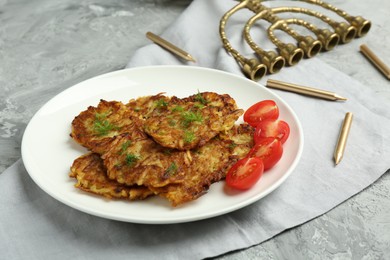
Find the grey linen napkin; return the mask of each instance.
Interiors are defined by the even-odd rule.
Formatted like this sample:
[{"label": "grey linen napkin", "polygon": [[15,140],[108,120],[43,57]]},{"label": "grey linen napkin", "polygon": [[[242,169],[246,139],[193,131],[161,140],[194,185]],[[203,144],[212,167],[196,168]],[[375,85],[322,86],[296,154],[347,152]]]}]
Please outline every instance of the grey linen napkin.
[{"label": "grey linen napkin", "polygon": [[[110,259],[124,257],[134,259],[198,259],[214,256],[260,243],[285,230],[301,224],[326,212],[371,184],[389,169],[390,147],[390,137],[387,132],[390,127],[390,111],[388,103],[382,100],[370,89],[317,59],[302,61],[298,66],[286,69],[273,78],[310,86],[325,86],[341,95],[348,97],[347,103],[331,102],[280,91],[276,93],[287,101],[300,118],[304,130],[305,144],[302,158],[294,172],[278,189],[259,201],[243,209],[215,218],[189,223],[162,225],[143,225],[107,220],[83,213],[66,206],[47,195],[32,181],[20,160],[0,175],[0,242],[1,259],[66,259]],[[199,61],[194,65],[220,69],[241,75],[241,70],[221,46],[218,34],[219,18],[236,2],[225,1],[195,0],[171,27],[163,35],[191,53]],[[136,52],[127,67],[166,64],[182,64],[181,60],[152,43]],[[344,159],[336,168],[333,163],[332,156],[342,119],[348,110],[355,115]],[[240,26],[235,33],[231,32],[235,44],[240,44]],[[232,23],[233,27],[246,20],[239,15]]]}]

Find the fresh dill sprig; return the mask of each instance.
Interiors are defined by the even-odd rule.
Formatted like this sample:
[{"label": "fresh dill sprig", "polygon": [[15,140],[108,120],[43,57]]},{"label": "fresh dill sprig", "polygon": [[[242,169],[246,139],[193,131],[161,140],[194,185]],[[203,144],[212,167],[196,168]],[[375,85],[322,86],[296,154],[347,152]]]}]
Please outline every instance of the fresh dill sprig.
[{"label": "fresh dill sprig", "polygon": [[140,157],[134,154],[126,154],[125,160],[127,165],[129,166],[133,166],[140,158]]},{"label": "fresh dill sprig", "polygon": [[195,101],[197,101],[204,105],[207,105],[208,103],[208,102],[202,95],[199,91],[198,89],[198,92],[195,97],[195,99],[194,97]]},{"label": "fresh dill sprig", "polygon": [[174,107],[170,110],[173,112],[183,112],[184,110],[184,108],[182,106],[178,105]]},{"label": "fresh dill sprig", "polygon": [[119,129],[119,127],[111,123],[107,120],[107,117],[108,113],[96,113],[95,115],[95,119],[93,123],[93,129],[95,133],[97,133],[98,136],[103,136],[107,135],[110,131]]},{"label": "fresh dill sprig", "polygon": [[198,109],[202,109],[206,106],[200,103],[196,103],[195,102],[194,107]]},{"label": "fresh dill sprig", "polygon": [[178,167],[175,162],[172,162],[168,167],[165,172],[165,175],[167,175],[171,176],[177,173],[178,169]]},{"label": "fresh dill sprig", "polygon": [[120,148],[119,154],[123,154],[131,144],[131,142],[132,141],[128,140],[121,145],[121,150]]},{"label": "fresh dill sprig", "polygon": [[237,145],[235,142],[231,142],[228,147],[230,148],[228,149],[232,149],[231,150],[235,148]]},{"label": "fresh dill sprig", "polygon": [[185,143],[191,143],[195,138],[195,134],[193,132],[189,131],[185,131],[184,133],[184,137],[183,138]]},{"label": "fresh dill sprig", "polygon": [[202,122],[203,120],[202,114],[198,112],[185,111],[187,112],[183,112],[181,116],[182,116],[182,123],[185,128],[186,128],[193,122]]},{"label": "fresh dill sprig", "polygon": [[158,99],[160,100],[155,101],[155,104],[156,108],[166,108],[168,106],[168,102],[163,99]]}]

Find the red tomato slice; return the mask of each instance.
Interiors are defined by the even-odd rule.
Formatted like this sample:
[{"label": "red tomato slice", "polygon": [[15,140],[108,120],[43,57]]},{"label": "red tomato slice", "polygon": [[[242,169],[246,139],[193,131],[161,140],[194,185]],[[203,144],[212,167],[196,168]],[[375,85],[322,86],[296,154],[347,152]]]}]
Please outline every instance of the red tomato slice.
[{"label": "red tomato slice", "polygon": [[253,105],[248,109],[246,111],[243,118],[245,122],[249,124],[254,127],[263,120],[268,119],[277,119],[279,116],[279,109],[275,102],[272,100],[263,100]]},{"label": "red tomato slice", "polygon": [[279,161],[282,156],[283,152],[283,147],[281,141],[275,138],[270,137],[259,140],[249,152],[247,157],[256,157],[262,159],[264,166],[264,170],[267,170],[271,168]]},{"label": "red tomato slice", "polygon": [[245,190],[250,188],[259,180],[262,175],[264,170],[264,166],[262,160],[258,158],[245,158],[236,162],[228,172],[226,176],[226,184],[231,187],[242,190]]},{"label": "red tomato slice", "polygon": [[282,144],[284,144],[288,137],[290,132],[290,128],[288,124],[284,121],[281,120],[267,119],[259,123],[256,127],[256,129],[254,135],[254,139],[256,143],[262,139],[266,137],[272,137],[276,138],[282,142]]}]

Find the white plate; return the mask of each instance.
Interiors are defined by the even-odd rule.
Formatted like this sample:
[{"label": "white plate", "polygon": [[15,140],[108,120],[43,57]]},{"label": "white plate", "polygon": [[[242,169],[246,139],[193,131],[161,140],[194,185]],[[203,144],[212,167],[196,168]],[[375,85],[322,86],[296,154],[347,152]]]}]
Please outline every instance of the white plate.
[{"label": "white plate", "polygon": [[[22,155],[25,166],[35,183],[51,196],[69,206],[84,212],[101,217],[116,220],[138,223],[161,224],[186,222],[209,218],[230,212],[241,208],[259,200],[281,185],[291,173],[297,164],[303,150],[303,135],[300,123],[292,109],[279,97],[264,87],[247,79],[220,71],[196,67],[174,66],[153,66],[118,71],[102,75],[82,82],[60,93],[43,106],[34,116],[26,128],[22,143]],[[213,91],[221,94],[228,93],[235,99],[239,107],[245,109],[257,102],[264,99],[274,99],[280,108],[280,118],[289,123],[291,130],[290,137],[284,145],[284,153],[282,159],[250,190],[233,194],[229,194],[224,191],[224,181],[213,184],[207,194],[196,200],[176,208],[171,207],[168,202],[161,198],[157,197],[137,202],[109,200],[80,191],[74,187],[74,180],[68,177],[69,169],[74,159],[87,151],[74,142],[69,136],[71,123],[74,117],[89,106],[96,106],[100,99],[121,101],[126,102],[132,98],[164,92],[168,95],[175,95],[179,97],[184,97],[198,92]]]}]

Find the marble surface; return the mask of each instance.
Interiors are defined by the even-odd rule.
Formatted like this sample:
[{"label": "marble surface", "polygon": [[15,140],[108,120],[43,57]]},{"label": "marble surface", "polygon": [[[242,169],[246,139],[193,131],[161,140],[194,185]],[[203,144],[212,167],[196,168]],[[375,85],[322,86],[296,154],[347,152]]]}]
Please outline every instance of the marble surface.
[{"label": "marble surface", "polygon": [[[43,104],[56,94],[76,83],[99,74],[123,68],[136,49],[150,42],[145,37],[145,31],[162,32],[192,2],[188,0],[121,0],[109,2],[101,0],[64,0],[60,1],[46,0],[27,1],[23,0],[0,0],[0,173],[20,158],[20,145],[24,130],[31,117]],[[287,231],[257,246],[220,256],[218,259],[390,259],[390,175],[389,170],[375,183],[360,193],[323,215],[300,226]],[[340,70],[372,89],[379,95],[390,101],[390,82],[368,63],[358,51],[360,44],[366,43],[379,54],[386,63],[390,65],[390,49],[386,47],[390,41],[390,19],[388,13],[390,2],[378,0],[366,1],[349,1],[333,0],[329,2],[354,14],[360,14],[374,22],[369,34],[346,45],[339,46],[331,52],[319,54],[320,59]]]}]

